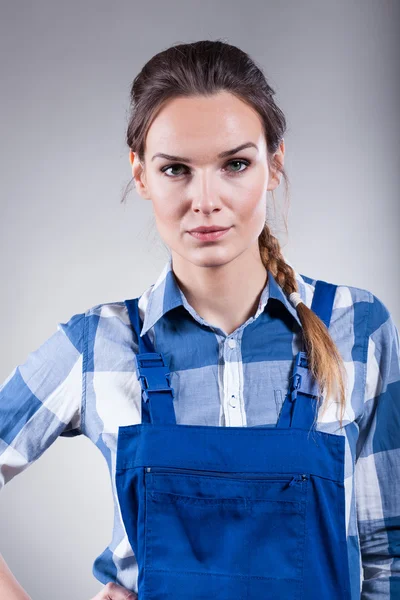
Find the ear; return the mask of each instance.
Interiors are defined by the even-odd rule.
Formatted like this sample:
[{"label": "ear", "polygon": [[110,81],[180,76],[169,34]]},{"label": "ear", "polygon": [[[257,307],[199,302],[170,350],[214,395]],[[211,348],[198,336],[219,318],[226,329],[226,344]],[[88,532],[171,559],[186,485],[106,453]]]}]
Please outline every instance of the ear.
[{"label": "ear", "polygon": [[274,166],[270,168],[268,184],[267,190],[271,191],[278,187],[280,183],[282,175],[276,167],[275,165],[279,165],[282,168],[284,164],[284,160],[285,148],[284,139],[282,139],[278,149],[275,153],[273,159],[273,164]]},{"label": "ear", "polygon": [[150,199],[147,186],[145,173],[144,166],[139,160],[137,154],[130,150],[129,155],[129,160],[131,165],[132,171],[132,175],[135,182],[135,188],[139,195],[146,199]]}]

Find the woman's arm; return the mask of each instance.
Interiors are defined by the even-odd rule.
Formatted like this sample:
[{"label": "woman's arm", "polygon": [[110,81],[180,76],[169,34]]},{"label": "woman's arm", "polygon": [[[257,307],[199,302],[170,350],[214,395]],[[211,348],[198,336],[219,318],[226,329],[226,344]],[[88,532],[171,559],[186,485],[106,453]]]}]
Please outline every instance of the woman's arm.
[{"label": "woman's arm", "polygon": [[16,366],[0,386],[0,489],[16,475],[24,470],[41,456],[59,436],[71,436],[81,434],[82,374],[82,363],[84,339],[85,312],[71,317],[67,323],[59,323],[55,332],[35,350],[31,352],[23,363]]},{"label": "woman's arm", "polygon": [[[71,436],[80,434],[80,425],[82,394],[82,357],[84,341],[84,330],[85,314],[72,316],[67,323],[59,323],[55,332],[38,348],[29,354],[23,363],[14,368],[0,386],[0,491],[5,484],[39,458],[60,435]],[[31,600],[15,578],[0,554],[0,600]]]},{"label": "woman's arm", "polygon": [[393,600],[400,597],[400,382],[400,361],[399,334],[392,317],[383,303],[375,296],[371,295],[367,327],[366,349],[367,353],[365,399],[364,413],[359,420],[359,436],[356,449],[355,480],[355,490],[358,526],[364,579],[362,583],[361,600]]},{"label": "woman's arm", "polygon": [[30,596],[26,592],[19,583],[14,576],[1,554],[0,555],[0,598],[10,600],[31,600]]}]

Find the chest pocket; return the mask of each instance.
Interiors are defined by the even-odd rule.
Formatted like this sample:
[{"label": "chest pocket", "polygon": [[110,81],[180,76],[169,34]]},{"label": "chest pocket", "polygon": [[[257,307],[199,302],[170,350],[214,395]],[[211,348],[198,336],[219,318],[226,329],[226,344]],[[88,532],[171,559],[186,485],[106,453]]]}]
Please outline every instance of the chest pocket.
[{"label": "chest pocket", "polygon": [[[274,597],[297,599],[302,580],[305,533],[306,500],[309,474],[271,473],[234,473],[202,471],[169,467],[152,467],[145,470],[146,515],[145,552],[145,569],[149,576],[149,591],[154,584],[154,591],[161,586],[172,594],[164,597],[201,599],[213,592],[221,600],[230,600],[234,597],[265,597],[266,590]],[[191,581],[190,592],[185,586],[182,577]],[[180,584],[186,595],[176,595]],[[160,581],[156,576],[157,571],[160,575]]]}]

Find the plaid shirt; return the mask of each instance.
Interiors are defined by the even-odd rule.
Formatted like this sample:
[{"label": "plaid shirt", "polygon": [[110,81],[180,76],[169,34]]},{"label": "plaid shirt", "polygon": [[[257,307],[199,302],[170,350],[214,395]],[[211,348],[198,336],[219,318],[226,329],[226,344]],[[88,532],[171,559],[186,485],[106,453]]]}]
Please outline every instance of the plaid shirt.
[{"label": "plaid shirt", "polygon": [[[138,349],[123,300],[96,305],[58,325],[56,331],[20,365],[16,366],[0,387],[0,488],[35,461],[60,436],[86,435],[97,446],[105,458],[110,472],[116,516],[111,542],[94,561],[93,574],[102,584],[112,580],[137,593],[137,563],[124,530],[114,483],[118,426],[141,423],[141,389],[135,373],[134,354]],[[346,530],[352,600],[392,600],[400,598],[400,392],[399,335],[393,319],[384,304],[370,291],[340,284],[336,291],[329,331],[341,354],[347,372],[346,407],[342,430],[339,423],[340,405],[333,399],[316,428],[346,438],[345,470]],[[143,324],[142,333],[148,332],[158,351],[164,354],[170,369],[177,423],[216,426],[247,426],[275,424],[287,392],[295,356],[301,348],[301,324],[295,310],[270,272],[255,314],[228,336],[220,328],[205,321],[189,304],[176,282],[170,258],[156,281],[140,297],[139,308]],[[307,306],[311,305],[316,280],[295,272],[301,297]]]}]

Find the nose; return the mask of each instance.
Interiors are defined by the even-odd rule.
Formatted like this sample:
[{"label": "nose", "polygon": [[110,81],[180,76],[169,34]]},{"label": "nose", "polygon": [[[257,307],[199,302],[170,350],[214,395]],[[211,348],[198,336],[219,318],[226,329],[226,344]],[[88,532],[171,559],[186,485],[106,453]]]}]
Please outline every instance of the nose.
[{"label": "nose", "polygon": [[217,190],[217,186],[212,183],[210,175],[209,178],[205,172],[197,181],[197,186],[193,188],[193,194],[192,207],[194,212],[203,212],[205,215],[221,209],[222,203]]}]

